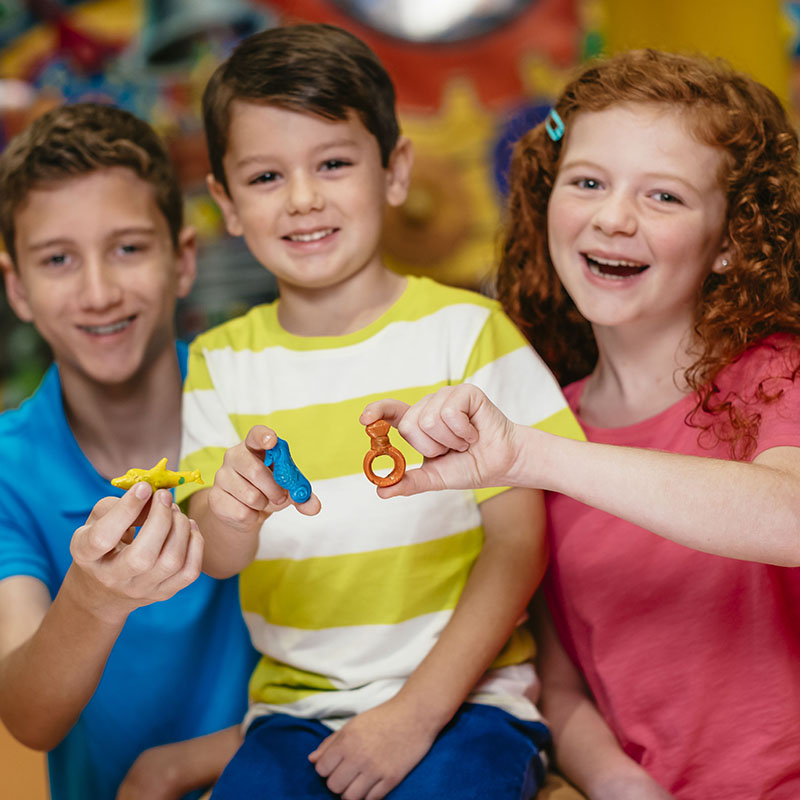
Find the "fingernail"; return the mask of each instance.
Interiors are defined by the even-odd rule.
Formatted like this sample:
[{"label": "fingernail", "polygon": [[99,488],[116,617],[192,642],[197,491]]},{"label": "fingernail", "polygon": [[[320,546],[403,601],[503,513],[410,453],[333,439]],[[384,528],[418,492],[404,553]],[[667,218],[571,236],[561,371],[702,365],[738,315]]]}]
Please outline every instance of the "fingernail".
[{"label": "fingernail", "polygon": [[195,520],[190,518],[189,520],[190,528],[193,531],[199,533],[199,527]]},{"label": "fingernail", "polygon": [[165,490],[159,492],[159,501],[167,507],[171,507],[173,504],[173,499],[171,493]]},{"label": "fingernail", "polygon": [[141,499],[145,499],[150,497],[152,490],[150,484],[143,482],[138,482],[134,487],[134,494],[137,498]]}]

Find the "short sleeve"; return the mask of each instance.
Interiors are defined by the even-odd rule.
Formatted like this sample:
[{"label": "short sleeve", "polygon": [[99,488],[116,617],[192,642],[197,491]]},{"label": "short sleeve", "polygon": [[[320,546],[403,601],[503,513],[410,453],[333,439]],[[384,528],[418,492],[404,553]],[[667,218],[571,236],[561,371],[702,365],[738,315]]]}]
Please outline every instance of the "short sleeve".
[{"label": "short sleeve", "polygon": [[[465,370],[463,381],[478,386],[487,396],[510,420],[518,424],[534,427],[563,437],[585,440],[584,434],[568,405],[555,378],[539,356],[503,311],[496,307],[488,317],[476,340]],[[498,493],[500,488],[477,490],[476,497],[480,502]]]},{"label": "short sleeve", "polygon": [[11,576],[24,575],[35,577],[50,586],[53,573],[47,554],[37,534],[38,528],[36,520],[32,518],[29,505],[23,502],[14,487],[3,480],[0,484],[0,580]]},{"label": "short sleeve", "polygon": [[[199,470],[205,486],[213,482],[214,476],[221,465],[226,450],[238,443],[241,439],[231,421],[215,382],[216,377],[209,366],[206,353],[201,341],[197,340],[190,346],[187,375],[184,385],[182,407],[181,470]],[[182,504],[196,491],[204,487],[196,483],[187,482],[176,488],[176,501]]]},{"label": "short sleeve", "polygon": [[760,416],[757,445],[752,458],[771,448],[783,446],[800,446],[800,378],[798,374],[800,355],[796,349],[786,346],[781,337],[776,341],[768,342],[761,346],[756,354],[748,371],[748,378],[753,398],[751,403]]}]

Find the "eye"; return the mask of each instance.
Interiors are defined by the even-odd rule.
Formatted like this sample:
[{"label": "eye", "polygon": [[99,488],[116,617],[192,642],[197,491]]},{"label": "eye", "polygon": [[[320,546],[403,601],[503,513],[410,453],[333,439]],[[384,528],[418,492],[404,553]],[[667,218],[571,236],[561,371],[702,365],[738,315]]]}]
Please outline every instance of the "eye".
[{"label": "eye", "polygon": [[127,243],[119,245],[119,251],[124,255],[134,255],[144,250],[145,246],[141,244],[135,243]]},{"label": "eye", "polygon": [[44,267],[60,268],[68,265],[70,260],[69,254],[64,253],[53,253],[44,257],[42,261]]},{"label": "eye", "polygon": [[320,167],[324,171],[335,171],[353,165],[351,161],[345,159],[335,158],[325,160]]},{"label": "eye", "polygon": [[580,178],[573,181],[573,184],[579,188],[583,189],[594,190],[601,188],[601,184],[598,180],[591,178]]},{"label": "eye", "polygon": [[652,197],[661,203],[665,203],[682,204],[682,200],[677,196],[669,192],[663,191],[658,191],[653,193]]},{"label": "eye", "polygon": [[266,184],[274,182],[279,178],[279,173],[269,171],[261,173],[249,181],[250,185],[259,184]]}]

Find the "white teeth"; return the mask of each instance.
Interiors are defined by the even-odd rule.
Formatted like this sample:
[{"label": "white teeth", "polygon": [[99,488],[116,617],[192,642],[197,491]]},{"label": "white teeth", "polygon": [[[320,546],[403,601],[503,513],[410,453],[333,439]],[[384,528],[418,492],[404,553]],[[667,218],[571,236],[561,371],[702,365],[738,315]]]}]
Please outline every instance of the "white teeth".
[{"label": "white teeth", "polygon": [[112,323],[107,325],[97,326],[79,326],[84,330],[92,334],[99,335],[105,335],[114,333],[127,327],[131,322],[133,318],[129,318],[116,323]]},{"label": "white teeth", "polygon": [[312,233],[304,234],[292,234],[287,237],[292,241],[301,242],[313,242],[326,237],[334,232],[333,228],[317,231]]},{"label": "white teeth", "polygon": [[621,267],[632,267],[637,268],[645,266],[639,263],[621,260],[610,259],[606,259],[592,255],[587,255],[588,259],[604,266]]},{"label": "white teeth", "polygon": [[629,276],[601,271],[598,266],[590,262],[589,263],[589,269],[591,273],[599,277],[609,280],[624,280]]}]

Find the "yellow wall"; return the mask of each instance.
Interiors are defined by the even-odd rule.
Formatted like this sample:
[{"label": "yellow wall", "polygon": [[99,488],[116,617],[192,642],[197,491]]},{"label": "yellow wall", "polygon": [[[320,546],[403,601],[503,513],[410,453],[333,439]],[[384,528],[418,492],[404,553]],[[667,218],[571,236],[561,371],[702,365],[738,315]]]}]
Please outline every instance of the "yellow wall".
[{"label": "yellow wall", "polygon": [[784,19],[780,0],[604,0],[604,36],[607,52],[612,53],[631,48],[648,46],[660,49],[683,52],[697,52],[722,57],[767,85],[787,104],[789,85],[788,23]]}]

